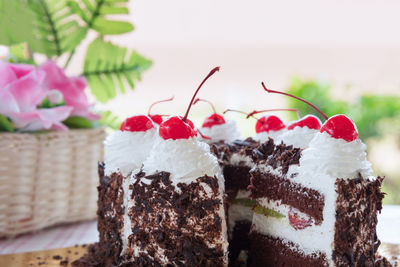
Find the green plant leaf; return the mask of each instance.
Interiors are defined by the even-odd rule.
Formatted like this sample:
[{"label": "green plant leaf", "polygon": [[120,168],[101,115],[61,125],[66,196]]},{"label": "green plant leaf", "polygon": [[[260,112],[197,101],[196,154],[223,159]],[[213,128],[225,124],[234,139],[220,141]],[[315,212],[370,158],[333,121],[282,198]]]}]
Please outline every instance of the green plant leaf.
[{"label": "green plant leaf", "polygon": [[74,0],[67,0],[67,4],[73,12],[81,18],[86,25],[87,28],[90,28],[96,31],[102,35],[107,35],[120,34],[130,32],[134,29],[133,25],[129,22],[111,19],[107,15],[119,15],[128,14],[129,10],[125,3],[128,1],[112,0],[82,0],[77,2]]},{"label": "green plant leaf", "polygon": [[101,115],[101,119],[99,120],[99,124],[110,128],[116,130],[120,129],[121,123],[120,119],[110,111],[103,111]]},{"label": "green plant leaf", "polygon": [[0,0],[0,9],[2,12],[0,19],[0,28],[5,32],[1,34],[0,43],[10,45],[24,42],[28,43],[34,52],[42,53],[48,56],[59,56],[66,52],[73,50],[81,41],[86,35],[87,29],[79,25],[74,14],[67,5],[65,0]]},{"label": "green plant leaf", "polygon": [[41,40],[37,39],[34,34],[35,30],[35,26],[34,21],[36,20],[35,13],[30,10],[25,0],[15,0],[11,1],[7,0],[0,0],[0,27],[1,31],[0,38],[0,43],[8,46],[25,42],[28,42],[32,48],[36,48],[42,46]]},{"label": "green plant leaf", "polygon": [[129,14],[129,9],[127,7],[123,6],[122,6],[105,5],[101,7],[100,12],[101,15],[112,14]]},{"label": "green plant leaf", "polygon": [[88,79],[89,86],[93,95],[95,96],[97,100],[104,103],[113,98],[119,93],[123,93],[126,91],[126,87],[133,89],[136,81],[140,80],[142,72],[146,70],[151,66],[152,62],[148,59],[140,55],[134,51],[129,52],[126,48],[119,47],[109,42],[105,42],[100,39],[96,39],[88,46],[84,64],[84,71],[83,75]]},{"label": "green plant leaf", "polygon": [[0,114],[0,131],[13,132],[15,131],[15,129],[13,125],[10,120],[9,120],[4,116]]},{"label": "green plant leaf", "polygon": [[94,22],[92,26],[94,30],[98,31],[100,34],[105,35],[116,34],[120,34],[129,32],[133,30],[133,25],[128,22],[121,21],[117,21],[109,20],[101,18],[97,18]]},{"label": "green plant leaf", "polygon": [[88,128],[93,128],[95,124],[94,123],[94,122],[86,118],[77,116],[72,116],[63,121],[63,125],[64,124],[69,128],[73,129]]}]

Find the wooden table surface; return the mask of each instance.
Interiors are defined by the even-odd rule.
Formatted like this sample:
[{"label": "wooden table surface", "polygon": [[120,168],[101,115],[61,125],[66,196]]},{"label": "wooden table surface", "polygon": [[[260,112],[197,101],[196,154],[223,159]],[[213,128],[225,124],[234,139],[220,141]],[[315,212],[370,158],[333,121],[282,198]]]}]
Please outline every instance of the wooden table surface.
[{"label": "wooden table surface", "polygon": [[5,267],[22,267],[39,266],[43,267],[64,266],[72,266],[72,262],[77,259],[78,259],[87,252],[88,246],[86,245],[81,245],[72,247],[41,251],[23,253],[4,255],[0,255],[0,266]]},{"label": "wooden table surface", "polygon": [[[89,246],[85,245],[70,247],[43,251],[31,252],[15,254],[3,255],[0,256],[0,266],[15,267],[20,267],[39,266],[43,267],[66,266],[71,266],[73,261],[79,258],[87,252],[88,247]],[[378,252],[387,257],[389,260],[397,262],[397,266],[400,266],[400,245],[386,244],[382,244]]]}]

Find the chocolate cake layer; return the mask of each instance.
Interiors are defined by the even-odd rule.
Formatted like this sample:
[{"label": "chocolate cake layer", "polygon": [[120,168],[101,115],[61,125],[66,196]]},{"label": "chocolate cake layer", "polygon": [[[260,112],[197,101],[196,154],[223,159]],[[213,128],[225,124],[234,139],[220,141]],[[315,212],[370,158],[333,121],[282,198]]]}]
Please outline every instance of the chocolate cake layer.
[{"label": "chocolate cake layer", "polygon": [[247,190],[248,187],[250,183],[250,167],[245,166],[241,166],[225,165],[227,166],[223,166],[223,173],[225,180],[225,191],[228,196],[228,203],[232,203],[230,202],[236,197],[239,190]]},{"label": "chocolate cake layer", "polygon": [[316,253],[309,255],[296,251],[297,246],[290,242],[285,242],[281,239],[263,235],[253,231],[250,235],[251,244],[250,257],[248,263],[248,267],[256,267],[267,266],[276,267],[299,266],[305,266],[309,267],[320,266],[327,266],[325,254],[320,253]]},{"label": "chocolate cake layer", "polygon": [[285,179],[279,176],[268,173],[262,172],[259,170],[255,170],[251,172],[250,187],[252,198],[261,198],[266,197],[271,200],[280,200],[282,204],[285,204],[295,208],[315,219],[317,225],[322,223],[323,218],[324,196],[314,189],[303,187],[298,184],[292,183],[289,179]]},{"label": "chocolate cake layer", "polygon": [[377,212],[382,209],[382,200],[384,196],[380,189],[383,178],[379,177],[375,181],[370,181],[360,178],[350,180],[340,179],[336,179],[336,188],[338,196],[336,203],[336,211],[335,234],[334,238],[335,244],[333,255],[333,259],[337,266],[373,266],[375,261],[375,255],[380,243],[376,234],[377,216]]},{"label": "chocolate cake layer", "polygon": [[[162,172],[148,176],[142,172],[135,176],[136,182],[129,187],[132,191],[131,200],[135,203],[128,213],[132,227],[132,233],[128,238],[128,246],[126,250],[126,259],[136,266],[157,266],[169,264],[171,266],[224,266],[224,253],[221,241],[223,219],[217,214],[221,204],[217,177],[204,176],[197,178],[195,182],[189,183],[180,183],[173,185],[168,172]],[[135,250],[140,251],[135,256]]]}]

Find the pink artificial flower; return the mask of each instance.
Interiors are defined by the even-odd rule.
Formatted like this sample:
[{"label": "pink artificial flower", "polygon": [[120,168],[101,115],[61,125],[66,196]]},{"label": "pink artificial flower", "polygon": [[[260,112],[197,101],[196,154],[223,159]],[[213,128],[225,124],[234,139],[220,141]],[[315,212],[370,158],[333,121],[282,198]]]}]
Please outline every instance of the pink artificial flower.
[{"label": "pink artificial flower", "polygon": [[0,61],[0,114],[10,118],[19,130],[27,131],[31,131],[47,129],[64,130],[68,128],[61,123],[71,114],[72,107],[65,106],[45,109],[39,109],[37,108],[43,101],[47,94],[46,88],[43,85],[46,73],[39,70],[35,70],[34,66],[22,64],[12,64]]},{"label": "pink artificial flower", "polygon": [[64,72],[62,68],[58,67],[54,61],[47,61],[38,68],[43,71],[47,74],[45,78],[44,83],[48,90],[57,90],[61,92],[64,100],[67,106],[73,107],[71,114],[73,116],[79,116],[87,118],[91,120],[95,120],[100,119],[99,115],[89,112],[90,105],[84,91],[87,85],[86,79],[83,77],[67,77]]}]

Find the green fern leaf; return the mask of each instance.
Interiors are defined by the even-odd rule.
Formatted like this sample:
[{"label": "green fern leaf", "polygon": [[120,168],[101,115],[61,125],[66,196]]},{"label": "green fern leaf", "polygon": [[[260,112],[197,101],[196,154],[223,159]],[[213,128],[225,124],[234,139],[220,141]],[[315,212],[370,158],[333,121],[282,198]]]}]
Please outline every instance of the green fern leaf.
[{"label": "green fern leaf", "polygon": [[7,45],[11,45],[24,42],[28,43],[34,52],[42,53],[48,56],[59,56],[66,52],[73,50],[84,38],[87,32],[87,28],[80,26],[76,20],[75,15],[68,7],[65,0],[0,0],[0,9],[2,12],[0,19],[0,27],[4,33],[0,37],[0,43]]},{"label": "green fern leaf", "polygon": [[74,15],[68,7],[65,0],[29,0],[29,7],[35,12],[39,27],[39,31],[38,38],[42,39],[43,43],[45,43],[43,51],[37,51],[44,53],[49,56],[55,55],[59,56],[66,52],[73,50],[84,38],[87,32],[86,28],[80,26],[74,17]]},{"label": "green fern leaf", "polygon": [[127,21],[111,20],[106,16],[111,15],[117,15],[128,14],[129,11],[125,3],[128,1],[122,0],[82,0],[78,1],[74,0],[67,0],[67,4],[73,12],[81,18],[86,25],[87,28],[90,28],[96,31],[102,35],[106,35],[119,34],[130,32],[134,29],[133,25]]},{"label": "green fern leaf", "polygon": [[0,38],[0,42],[1,44],[9,46],[26,42],[28,42],[32,48],[41,47],[42,45],[40,41],[36,39],[34,34],[35,28],[34,23],[31,23],[36,20],[35,13],[27,7],[27,3],[23,0],[15,0],[11,1],[7,0],[0,0],[0,27],[1,31]]},{"label": "green fern leaf", "polygon": [[83,74],[88,80],[91,91],[98,101],[103,102],[103,103],[115,97],[119,91],[119,93],[123,93],[126,91],[126,87],[134,88],[135,82],[140,80],[142,72],[146,70],[151,66],[152,62],[148,59],[140,55],[134,51],[128,52],[126,48],[119,47],[109,42],[105,42],[100,39],[96,39],[88,46],[84,64],[84,72]]},{"label": "green fern leaf", "polygon": [[121,123],[120,119],[110,111],[103,111],[101,115],[101,119],[99,120],[99,124],[110,128],[116,130],[120,129]]}]

